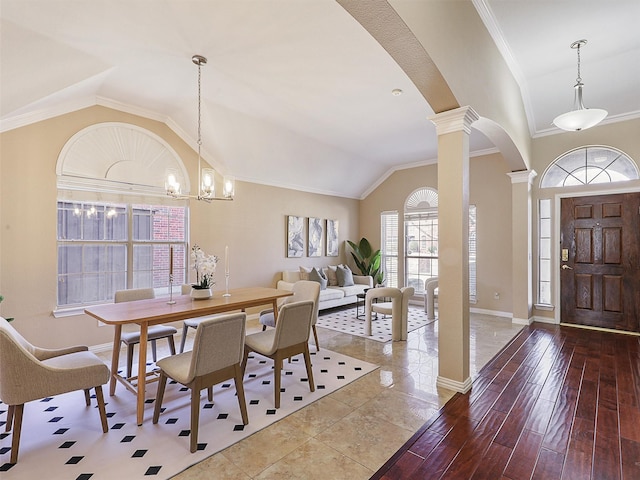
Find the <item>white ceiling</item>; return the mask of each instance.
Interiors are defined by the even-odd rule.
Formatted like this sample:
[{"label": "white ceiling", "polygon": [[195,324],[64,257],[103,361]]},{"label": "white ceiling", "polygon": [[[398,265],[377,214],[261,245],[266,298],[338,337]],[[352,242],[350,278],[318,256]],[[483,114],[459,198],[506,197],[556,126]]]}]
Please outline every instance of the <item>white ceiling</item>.
[{"label": "white ceiling", "polygon": [[[436,130],[428,119],[434,112],[390,55],[334,0],[121,0],[0,0],[0,127],[2,131],[95,104],[104,105],[164,121],[195,148],[197,113],[197,67],[190,61],[193,54],[205,55],[209,62],[202,70],[202,129],[204,158],[220,170],[244,180],[360,199],[391,171],[410,165],[433,163],[436,157]],[[556,115],[571,108],[576,74],[576,56],[569,43],[585,37],[589,42],[582,52],[582,74],[586,107],[606,108],[611,122],[640,116],[640,37],[637,26],[640,15],[640,0],[594,1],[587,0],[539,1],[473,0],[476,7],[521,86],[532,136],[554,132],[551,122]],[[484,136],[474,132],[470,148],[477,151],[493,147]],[[400,97],[390,94],[396,88],[404,90]]]}]

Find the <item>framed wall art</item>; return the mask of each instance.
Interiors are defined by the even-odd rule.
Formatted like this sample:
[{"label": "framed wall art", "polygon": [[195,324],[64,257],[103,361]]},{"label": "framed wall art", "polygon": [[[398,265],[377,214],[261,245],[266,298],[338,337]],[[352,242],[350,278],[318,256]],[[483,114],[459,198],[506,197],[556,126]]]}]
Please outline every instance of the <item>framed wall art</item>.
[{"label": "framed wall art", "polygon": [[339,224],[339,220],[326,219],[326,256],[335,257],[339,255],[339,242],[338,240],[339,236],[338,232]]},{"label": "framed wall art", "polygon": [[323,250],[324,226],[323,220],[319,218],[311,217],[308,220],[308,257],[317,257],[322,256]]},{"label": "framed wall art", "polygon": [[304,217],[289,215],[287,218],[287,257],[293,258],[294,257],[302,257],[304,253],[304,248],[305,244],[304,237]]}]

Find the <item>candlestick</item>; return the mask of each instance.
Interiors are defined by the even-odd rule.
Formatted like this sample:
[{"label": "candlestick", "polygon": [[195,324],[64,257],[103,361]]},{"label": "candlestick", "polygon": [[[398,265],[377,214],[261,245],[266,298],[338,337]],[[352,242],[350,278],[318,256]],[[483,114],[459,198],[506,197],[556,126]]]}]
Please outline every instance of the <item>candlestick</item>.
[{"label": "candlestick", "polygon": [[227,245],[225,248],[225,275],[228,275],[229,273],[229,250]]},{"label": "candlestick", "polygon": [[173,275],[173,246],[170,246],[169,265],[169,274],[172,275]]}]

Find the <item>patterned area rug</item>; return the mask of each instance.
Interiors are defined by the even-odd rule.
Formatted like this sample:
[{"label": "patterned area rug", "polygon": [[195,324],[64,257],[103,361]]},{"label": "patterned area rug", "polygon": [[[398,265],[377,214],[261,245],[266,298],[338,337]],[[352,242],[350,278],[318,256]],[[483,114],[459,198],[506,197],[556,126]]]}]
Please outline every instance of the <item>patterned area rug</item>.
[{"label": "patterned area rug", "polygon": [[115,397],[106,396],[109,433],[103,434],[94,400],[91,408],[85,407],[83,392],[74,392],[26,404],[25,408],[18,461],[15,465],[9,464],[11,435],[4,432],[8,407],[0,402],[0,476],[2,480],[25,479],[100,479],[169,478],[192,465],[241,440],[366,374],[376,369],[375,365],[324,349],[316,354],[312,345],[312,360],[316,391],[310,392],[302,355],[293,357],[291,363],[283,362],[281,408],[276,410],[274,404],[272,361],[258,356],[250,357],[244,381],[249,424],[242,424],[233,381],[214,386],[214,403],[207,402],[206,389],[202,391],[198,451],[192,455],[189,451],[190,393],[178,384],[168,384],[158,425],[152,424],[153,405],[157,382],[149,385],[144,425],[137,427],[135,408],[135,397],[119,385]]},{"label": "patterned area rug", "polygon": [[[365,336],[365,322],[364,309],[361,305],[358,307],[321,311],[316,326],[375,340],[381,342],[387,342],[392,340],[391,320],[390,316],[385,317],[379,313],[377,319],[372,319],[372,336]],[[422,307],[413,306],[409,306],[408,331],[412,331],[423,326],[433,322],[436,320],[428,320],[427,316]]]}]

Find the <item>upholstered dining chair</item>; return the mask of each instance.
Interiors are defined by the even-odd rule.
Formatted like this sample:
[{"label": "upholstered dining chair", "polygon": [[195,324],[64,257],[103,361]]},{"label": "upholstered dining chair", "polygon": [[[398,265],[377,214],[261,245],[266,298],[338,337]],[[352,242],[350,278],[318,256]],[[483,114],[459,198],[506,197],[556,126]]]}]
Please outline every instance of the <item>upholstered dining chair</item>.
[{"label": "upholstered dining chair", "polygon": [[[404,287],[400,289],[392,287],[380,287],[367,290],[365,297],[365,335],[372,335],[371,315],[373,312],[392,316],[392,339],[395,341],[403,341],[407,339],[408,323],[408,304],[415,291],[413,287]],[[384,302],[374,303],[373,300],[378,298],[390,298],[391,302]]]},{"label": "upholstered dining chair", "polygon": [[24,407],[25,403],[35,400],[78,390],[84,390],[86,405],[90,406],[90,388],[95,390],[103,434],[107,432],[108,428],[102,387],[110,378],[109,368],[85,346],[78,346],[60,349],[45,349],[34,346],[18,333],[4,318],[0,317],[0,399],[9,406],[5,432],[13,431],[11,450],[10,463],[17,463]]},{"label": "upholstered dining chair", "polygon": [[197,449],[200,401],[200,391],[207,387],[209,401],[213,401],[213,385],[232,378],[234,379],[243,425],[249,424],[243,385],[243,375],[241,365],[244,350],[246,313],[235,313],[226,315],[221,315],[201,321],[197,326],[193,350],[161,359],[156,365],[161,369],[152,423],[157,424],[159,419],[167,378],[171,378],[191,390],[191,416],[190,450],[193,454]]},{"label": "upholstered dining chair", "polygon": [[[293,296],[285,297],[279,303],[279,307],[286,304],[291,303],[310,300],[314,302],[314,306],[311,327],[314,337],[316,347],[316,351],[320,351],[316,325],[318,317],[319,298],[320,290],[320,283],[313,281],[306,281],[302,280],[296,282],[293,286]],[[262,331],[266,330],[266,326],[275,327],[276,323],[273,309],[268,309],[260,312],[259,317],[259,321],[263,326]]]},{"label": "upholstered dining chair", "polygon": [[313,312],[315,307],[313,301],[302,301],[283,305],[279,310],[275,329],[270,329],[249,335],[245,338],[244,356],[242,367],[244,372],[246,368],[248,357],[251,351],[274,360],[274,379],[275,407],[280,408],[280,396],[281,374],[283,359],[302,353],[304,357],[311,392],[315,390],[308,343]]},{"label": "upholstered dining chair", "polygon": [[[188,330],[189,328],[196,329],[201,321],[208,319],[213,318],[220,315],[211,315],[207,316],[199,317],[187,319],[183,321],[183,327],[181,340],[180,345],[180,354],[184,351]],[[184,295],[190,294],[192,287],[190,284],[183,284],[181,287],[181,294]]]},{"label": "upholstered dining chair", "polygon": [[[148,341],[151,342],[152,352],[152,357],[155,363],[157,359],[156,341],[163,338],[167,339],[172,356],[176,354],[174,338],[173,335],[177,333],[177,329],[173,327],[164,325],[156,325],[148,327]],[[114,303],[151,299],[155,298],[155,294],[153,288],[141,288],[133,289],[119,290],[115,292]],[[121,336],[121,340],[127,347],[127,367],[126,374],[127,378],[131,376],[134,349],[135,345],[140,343],[140,330],[132,332],[123,332]]]}]

